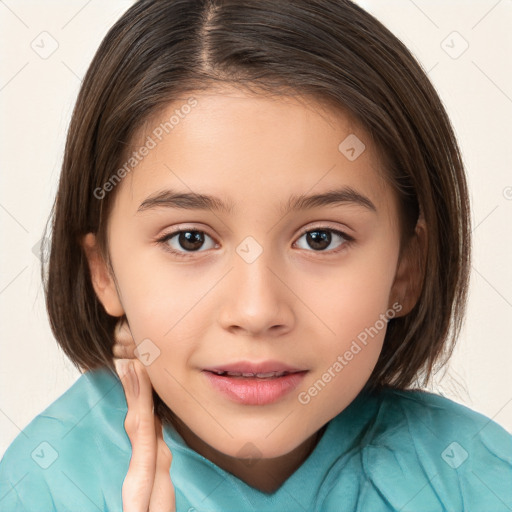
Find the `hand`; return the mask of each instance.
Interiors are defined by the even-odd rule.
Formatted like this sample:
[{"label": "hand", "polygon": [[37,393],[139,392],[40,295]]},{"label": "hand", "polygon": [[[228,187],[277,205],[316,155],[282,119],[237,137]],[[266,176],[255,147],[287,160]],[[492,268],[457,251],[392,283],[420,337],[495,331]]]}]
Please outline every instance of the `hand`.
[{"label": "hand", "polygon": [[127,474],[123,483],[122,492],[123,512],[176,512],[174,488],[170,476],[170,468],[173,456],[163,438],[162,425],[160,419],[154,414],[151,382],[143,364],[136,359],[119,359],[115,361],[116,369],[122,383],[127,401],[128,409],[124,425],[132,447],[132,454]]},{"label": "hand", "polygon": [[116,358],[123,359],[132,359],[136,357],[134,353],[136,346],[135,342],[131,334],[131,332],[124,316],[116,325],[114,334],[115,342],[113,349],[114,362]]}]

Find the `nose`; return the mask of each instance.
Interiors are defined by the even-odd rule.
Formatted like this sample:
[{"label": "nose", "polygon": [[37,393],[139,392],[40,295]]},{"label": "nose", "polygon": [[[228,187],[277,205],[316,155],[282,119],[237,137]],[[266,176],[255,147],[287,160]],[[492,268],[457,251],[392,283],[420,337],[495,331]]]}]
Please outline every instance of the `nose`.
[{"label": "nose", "polygon": [[270,251],[263,251],[256,260],[249,263],[235,253],[233,259],[233,267],[227,278],[223,287],[219,291],[222,295],[219,319],[222,328],[236,334],[242,334],[264,338],[279,336],[284,334],[292,329],[295,319],[292,303],[294,296],[286,277],[281,268],[271,256]]}]

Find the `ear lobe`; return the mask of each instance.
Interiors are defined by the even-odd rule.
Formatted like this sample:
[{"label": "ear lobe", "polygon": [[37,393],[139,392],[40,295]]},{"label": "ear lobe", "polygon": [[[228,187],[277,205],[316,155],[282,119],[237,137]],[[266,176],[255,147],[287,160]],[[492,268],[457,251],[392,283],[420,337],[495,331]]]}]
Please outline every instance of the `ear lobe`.
[{"label": "ear lobe", "polygon": [[97,242],[96,237],[93,233],[89,233],[82,238],[82,246],[85,252],[89,267],[92,284],[98,298],[102,304],[106,312],[110,315],[116,317],[120,317],[124,315],[124,309],[119,299],[115,282],[101,254]]},{"label": "ear lobe", "polygon": [[418,301],[422,289],[425,272],[425,264],[428,240],[426,224],[422,214],[421,214],[417,222],[414,235],[412,236],[404,250],[403,254],[398,266],[391,292],[390,297],[394,297],[392,303],[397,302],[403,307],[397,316],[404,316],[412,310]]}]

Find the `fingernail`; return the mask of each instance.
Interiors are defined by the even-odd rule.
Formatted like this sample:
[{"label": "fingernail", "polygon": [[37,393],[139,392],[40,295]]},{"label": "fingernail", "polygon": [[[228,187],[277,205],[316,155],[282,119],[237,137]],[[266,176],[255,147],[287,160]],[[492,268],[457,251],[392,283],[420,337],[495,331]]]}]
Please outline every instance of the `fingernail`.
[{"label": "fingernail", "polygon": [[134,366],[132,362],[129,362],[128,367],[128,375],[133,394],[135,398],[137,398],[139,394],[139,388],[138,379]]},{"label": "fingernail", "polygon": [[125,359],[115,359],[114,361],[114,365],[117,373],[120,379],[123,379],[126,374],[127,370],[128,361]]}]

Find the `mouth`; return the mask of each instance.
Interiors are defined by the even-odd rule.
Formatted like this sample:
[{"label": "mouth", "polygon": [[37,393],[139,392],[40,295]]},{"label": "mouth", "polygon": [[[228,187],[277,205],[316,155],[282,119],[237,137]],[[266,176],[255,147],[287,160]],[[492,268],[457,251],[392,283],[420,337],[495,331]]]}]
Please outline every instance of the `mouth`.
[{"label": "mouth", "polygon": [[296,373],[301,373],[304,371],[289,371],[271,372],[259,373],[245,372],[219,371],[215,371],[213,370],[209,372],[217,375],[241,379],[246,378],[268,379],[272,379],[277,378]]},{"label": "mouth", "polygon": [[212,368],[203,370],[209,384],[224,397],[236,402],[246,405],[266,405],[279,401],[287,395],[301,383],[308,370],[292,369],[279,369],[271,371],[244,371],[229,369]]},{"label": "mouth", "polygon": [[284,375],[306,371],[306,369],[296,367],[277,361],[270,360],[257,363],[246,361],[242,361],[205,368],[204,371],[212,372],[218,375],[222,375],[231,377],[268,378],[280,377]]}]

